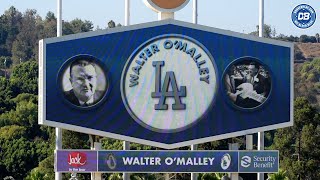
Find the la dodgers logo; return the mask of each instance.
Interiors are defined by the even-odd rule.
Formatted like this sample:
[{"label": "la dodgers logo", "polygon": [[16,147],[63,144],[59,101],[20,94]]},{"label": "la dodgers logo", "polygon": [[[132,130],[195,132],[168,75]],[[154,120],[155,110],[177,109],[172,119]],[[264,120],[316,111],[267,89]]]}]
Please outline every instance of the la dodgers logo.
[{"label": "la dodgers logo", "polygon": [[[155,105],[155,110],[167,110],[169,105],[165,104],[166,97],[173,97],[175,102],[172,106],[173,111],[174,110],[182,110],[186,109],[186,105],[182,103],[180,97],[186,97],[186,86],[181,86],[179,91],[176,80],[175,75],[173,71],[166,72],[166,74],[164,82],[162,89],[160,89],[161,84],[161,67],[165,65],[165,61],[155,61],[151,64],[156,68],[155,90],[155,92],[152,92],[151,97],[154,98],[159,98],[159,103]],[[172,91],[168,91],[170,84],[172,88]]]},{"label": "la dodgers logo", "polygon": [[215,64],[213,58],[203,45],[191,38],[179,35],[164,35],[152,39],[144,43],[134,52],[128,60],[123,70],[121,80],[121,94],[126,108],[134,120],[143,126],[154,131],[167,133],[180,131],[189,127],[199,121],[206,112],[213,104],[217,90],[217,77]]}]

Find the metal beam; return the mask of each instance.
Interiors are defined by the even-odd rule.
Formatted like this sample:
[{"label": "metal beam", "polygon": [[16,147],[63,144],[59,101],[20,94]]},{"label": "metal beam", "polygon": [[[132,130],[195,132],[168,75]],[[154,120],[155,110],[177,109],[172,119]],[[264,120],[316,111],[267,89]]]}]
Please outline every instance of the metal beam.
[{"label": "metal beam", "polygon": [[[62,0],[57,0],[57,37],[61,37],[62,35]],[[56,136],[55,143],[55,149],[57,150],[62,149],[62,129],[58,128],[56,128],[55,131]],[[62,173],[56,172],[55,173],[55,180],[62,180]]]}]

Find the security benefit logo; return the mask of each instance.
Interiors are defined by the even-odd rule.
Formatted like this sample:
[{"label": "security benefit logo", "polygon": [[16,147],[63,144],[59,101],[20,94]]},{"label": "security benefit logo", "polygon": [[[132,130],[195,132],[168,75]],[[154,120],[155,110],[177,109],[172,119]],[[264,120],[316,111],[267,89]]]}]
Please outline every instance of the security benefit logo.
[{"label": "security benefit logo", "polygon": [[135,51],[128,60],[126,65],[122,73],[121,86],[122,99],[128,111],[135,121],[147,128],[154,131],[167,133],[180,131],[190,127],[198,121],[212,105],[217,91],[217,87],[216,70],[212,56],[200,43],[193,39],[185,36],[177,35],[164,35],[152,39],[146,42]]},{"label": "security benefit logo", "polygon": [[279,162],[278,152],[274,151],[268,152],[264,151],[260,152],[247,152],[243,151],[245,152],[240,152],[240,164],[239,168],[240,172],[278,172]]},{"label": "security benefit logo", "polygon": [[292,18],[292,22],[298,27],[303,29],[311,27],[314,24],[316,20],[316,13],[314,9],[309,5],[305,4],[300,4],[293,9],[291,17]]},{"label": "security benefit logo", "polygon": [[251,164],[251,157],[247,156],[243,156],[241,159],[241,166],[246,168],[250,166]]}]

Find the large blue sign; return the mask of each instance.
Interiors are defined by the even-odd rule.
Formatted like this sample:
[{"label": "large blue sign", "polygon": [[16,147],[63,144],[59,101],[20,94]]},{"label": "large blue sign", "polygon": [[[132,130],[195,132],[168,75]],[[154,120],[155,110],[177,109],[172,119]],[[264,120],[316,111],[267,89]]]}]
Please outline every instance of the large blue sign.
[{"label": "large blue sign", "polygon": [[278,172],[279,166],[279,151],[130,151],[104,150],[100,151],[80,150],[56,150],[55,167],[57,172],[77,172],[81,173],[88,172],[133,172],[137,173],[148,172],[183,172],[187,173],[194,172],[221,172],[219,173],[232,172],[236,173],[241,172],[247,173],[250,172]]},{"label": "large blue sign", "polygon": [[39,100],[39,123],[71,130],[166,148],[173,148],[237,136],[289,126],[293,125],[293,47],[291,43],[261,38],[173,20],[156,22],[79,34],[41,40],[39,44],[40,73]]}]

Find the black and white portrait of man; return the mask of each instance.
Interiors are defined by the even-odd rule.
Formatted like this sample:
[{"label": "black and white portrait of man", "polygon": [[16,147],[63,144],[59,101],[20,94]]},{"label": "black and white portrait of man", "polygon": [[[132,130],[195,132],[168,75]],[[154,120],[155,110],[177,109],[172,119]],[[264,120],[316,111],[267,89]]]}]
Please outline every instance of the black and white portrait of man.
[{"label": "black and white portrait of man", "polygon": [[270,75],[267,69],[260,63],[254,58],[250,57],[245,57],[230,66],[229,66],[224,76],[224,83],[226,92],[231,101],[237,106],[241,108],[254,108],[259,106],[264,103],[267,99],[270,93],[271,89],[271,80]]},{"label": "black and white portrait of man", "polygon": [[62,80],[62,85],[64,93],[64,97],[71,103],[76,106],[81,107],[89,107],[94,105],[98,103],[103,97],[106,92],[107,86],[107,82],[105,74],[100,66],[91,58],[82,57],[72,61],[69,66],[65,70]]}]

